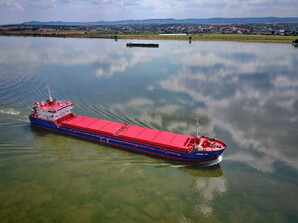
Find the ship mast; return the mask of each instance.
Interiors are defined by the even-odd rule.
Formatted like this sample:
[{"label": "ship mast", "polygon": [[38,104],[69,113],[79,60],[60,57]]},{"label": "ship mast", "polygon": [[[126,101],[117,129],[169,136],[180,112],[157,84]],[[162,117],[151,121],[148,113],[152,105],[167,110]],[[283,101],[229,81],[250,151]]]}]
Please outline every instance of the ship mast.
[{"label": "ship mast", "polygon": [[51,94],[52,92],[48,85],[44,87],[46,88],[44,89],[46,89],[48,94],[49,100],[51,103],[53,100]]},{"label": "ship mast", "polygon": [[199,119],[200,119],[199,114],[196,114],[195,121],[192,122],[196,123],[196,138],[200,138],[201,136],[201,134],[199,132],[199,124],[200,126]]}]

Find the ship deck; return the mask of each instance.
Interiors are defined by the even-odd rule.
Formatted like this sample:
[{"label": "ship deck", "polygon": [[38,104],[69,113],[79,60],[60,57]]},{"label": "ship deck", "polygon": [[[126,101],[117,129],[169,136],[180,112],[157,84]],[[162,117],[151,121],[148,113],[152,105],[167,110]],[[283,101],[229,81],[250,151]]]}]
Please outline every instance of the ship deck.
[{"label": "ship deck", "polygon": [[190,142],[193,137],[185,135],[179,134],[158,130],[147,128],[131,125],[125,123],[121,123],[105,120],[88,117],[84,116],[76,115],[69,119],[65,120],[60,123],[63,126],[78,129],[119,138],[145,144],[162,147],[182,152],[188,152],[190,148]]}]

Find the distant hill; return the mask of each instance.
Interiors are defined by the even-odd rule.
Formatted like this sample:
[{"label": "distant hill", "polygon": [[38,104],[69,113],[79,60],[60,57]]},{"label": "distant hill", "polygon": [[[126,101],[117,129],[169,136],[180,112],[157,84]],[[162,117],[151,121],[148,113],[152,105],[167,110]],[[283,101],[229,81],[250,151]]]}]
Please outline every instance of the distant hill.
[{"label": "distant hill", "polygon": [[219,18],[197,19],[192,18],[186,19],[174,19],[170,18],[166,19],[156,19],[134,20],[129,20],[111,21],[107,21],[85,22],[73,22],[53,21],[45,22],[33,21],[22,23],[25,25],[112,25],[139,24],[158,24],[181,23],[258,23],[281,22],[298,22],[298,17],[265,17],[257,18],[253,17],[249,17],[247,18]]}]

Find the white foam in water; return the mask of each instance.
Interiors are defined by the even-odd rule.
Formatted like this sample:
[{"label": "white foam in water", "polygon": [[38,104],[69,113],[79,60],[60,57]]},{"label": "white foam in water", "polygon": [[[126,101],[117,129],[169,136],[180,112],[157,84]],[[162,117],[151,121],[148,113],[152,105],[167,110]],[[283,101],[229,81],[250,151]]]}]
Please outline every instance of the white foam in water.
[{"label": "white foam in water", "polygon": [[10,109],[0,109],[0,113],[2,114],[13,115],[18,115],[22,112],[16,110],[12,108],[8,108]]},{"label": "white foam in water", "polygon": [[203,162],[202,163],[203,166],[211,166],[216,165],[220,163],[221,163],[222,159],[222,155],[220,155],[217,159],[209,161]]}]

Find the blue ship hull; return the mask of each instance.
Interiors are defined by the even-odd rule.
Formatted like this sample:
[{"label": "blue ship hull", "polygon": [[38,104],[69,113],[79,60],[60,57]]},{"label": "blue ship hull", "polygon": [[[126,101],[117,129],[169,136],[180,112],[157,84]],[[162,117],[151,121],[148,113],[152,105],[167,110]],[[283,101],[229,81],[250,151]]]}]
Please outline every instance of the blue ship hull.
[{"label": "blue ship hull", "polygon": [[166,159],[183,161],[202,162],[214,160],[220,157],[221,153],[225,150],[207,151],[200,151],[194,150],[188,153],[178,152],[180,151],[175,151],[165,148],[157,147],[136,142],[122,139],[117,137],[113,137],[77,129],[64,126],[57,126],[54,122],[29,116],[29,119],[32,125],[37,127],[46,129],[58,132],[92,140],[111,145],[126,148],[131,150],[148,154],[164,158]]}]

